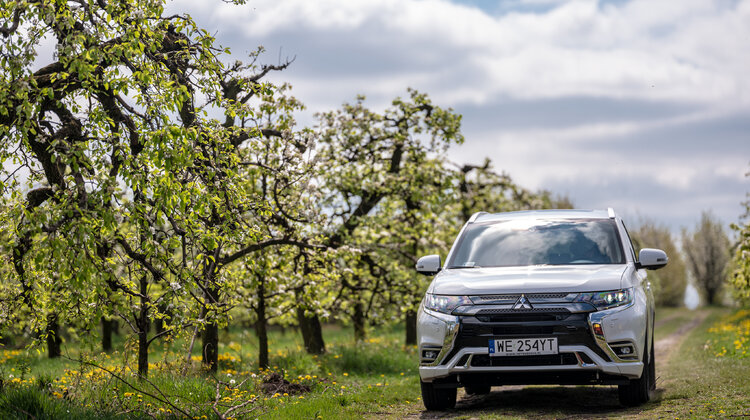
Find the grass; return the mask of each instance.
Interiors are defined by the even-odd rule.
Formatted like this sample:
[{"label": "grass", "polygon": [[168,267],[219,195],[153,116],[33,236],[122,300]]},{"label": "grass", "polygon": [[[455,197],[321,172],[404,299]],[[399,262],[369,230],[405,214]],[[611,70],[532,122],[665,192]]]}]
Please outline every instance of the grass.
[{"label": "grass", "polygon": [[[466,397],[460,390],[456,409],[441,413],[425,413],[421,403],[415,348],[404,348],[402,328],[380,328],[364,343],[354,344],[350,330],[330,325],[324,331],[329,352],[318,357],[305,354],[297,333],[273,331],[271,335],[271,371],[260,371],[254,367],[256,343],[253,333],[238,328],[223,332],[220,371],[216,376],[208,375],[194,367],[183,376],[184,344],[177,341],[154,347],[149,380],[167,395],[168,400],[194,418],[217,418],[211,407],[215,402],[222,413],[233,405],[250,401],[242,418],[292,419],[433,418],[438,415],[453,418],[586,418],[595,417],[680,418],[724,418],[734,416],[750,416],[750,360],[746,351],[750,343],[750,312],[710,307],[707,319],[687,336],[668,363],[658,365],[659,391],[656,400],[636,409],[619,407],[616,387],[565,387],[547,386],[495,388],[490,395]],[[148,383],[138,381],[122,362],[131,358],[126,353],[96,354],[93,361],[114,369],[140,390],[134,390],[107,374],[66,359],[50,360],[32,351],[0,349],[0,418],[81,419],[180,418],[175,408],[146,394],[158,395]],[[684,309],[657,311],[657,339],[671,334],[695,314]],[[273,374],[284,375],[289,382],[263,382]]]},{"label": "grass", "polygon": [[[311,356],[302,350],[302,340],[296,332],[272,331],[270,337],[271,369],[263,371],[256,368],[257,342],[252,332],[238,328],[222,332],[218,375],[209,375],[199,369],[199,354],[193,354],[194,363],[183,376],[186,343],[182,340],[151,346],[148,381],[139,381],[135,375],[132,350],[110,353],[88,353],[88,359],[126,379],[135,389],[99,369],[65,358],[51,360],[34,351],[0,349],[0,418],[125,418],[178,417],[180,408],[192,418],[215,418],[214,404],[222,414],[235,405],[250,401],[248,405],[230,413],[227,418],[245,412],[245,417],[292,418],[311,418],[338,413],[345,418],[360,418],[362,413],[376,410],[380,404],[398,404],[418,398],[419,387],[416,378],[416,349],[403,347],[403,329],[392,327],[378,329],[376,335],[361,343],[353,343],[351,330],[328,325],[324,330],[328,352],[320,356]],[[74,359],[85,352],[68,345],[63,351]],[[115,345],[125,345],[120,339]]]},{"label": "grass", "polygon": [[113,413],[96,412],[89,409],[79,407],[66,401],[51,399],[43,390],[36,388],[15,388],[5,389],[0,394],[0,413],[4,419],[27,419],[31,418],[42,419],[61,419],[65,418],[90,419],[113,417]]},{"label": "grass", "polygon": [[[663,373],[663,387],[662,403],[655,407],[652,412],[654,417],[687,418],[715,418],[746,417],[750,416],[750,358],[728,353],[721,355],[721,349],[734,341],[733,337],[722,332],[743,322],[750,327],[750,311],[732,311],[722,308],[713,308],[706,321],[685,339]],[[749,330],[745,328],[743,336],[748,337]]]}]

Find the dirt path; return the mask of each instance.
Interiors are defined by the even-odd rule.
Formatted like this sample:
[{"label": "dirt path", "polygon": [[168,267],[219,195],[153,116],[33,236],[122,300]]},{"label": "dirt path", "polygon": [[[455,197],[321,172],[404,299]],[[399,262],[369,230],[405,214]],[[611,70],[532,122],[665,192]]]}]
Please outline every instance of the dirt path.
[{"label": "dirt path", "polygon": [[679,317],[681,315],[679,314],[675,314],[663,319],[659,319],[655,321],[654,326],[656,328],[658,328],[671,321]]},{"label": "dirt path", "polygon": [[[622,408],[617,401],[617,387],[591,387],[559,386],[547,387],[503,386],[487,395],[479,396],[467,396],[460,388],[455,410],[444,412],[413,411],[403,417],[409,419],[449,419],[459,417],[463,419],[471,419],[490,414],[530,417],[540,417],[551,411],[564,412],[563,418],[575,419],[607,417]],[[654,343],[657,363],[657,394],[664,390],[658,387],[663,383],[659,380],[660,374],[666,367],[669,360],[690,331],[701,324],[710,312],[706,310],[696,311],[694,316],[679,327],[676,331]],[[676,318],[676,315],[655,322],[655,328]]]},{"label": "dirt path", "polygon": [[[677,331],[655,342],[655,353],[659,362],[665,362],[671,357],[672,351],[676,349],[685,337],[689,331],[701,324],[708,314],[706,310],[696,311],[696,312],[694,317],[679,327]],[[662,323],[669,321],[673,318],[666,318]],[[658,322],[655,327],[659,326]]]}]

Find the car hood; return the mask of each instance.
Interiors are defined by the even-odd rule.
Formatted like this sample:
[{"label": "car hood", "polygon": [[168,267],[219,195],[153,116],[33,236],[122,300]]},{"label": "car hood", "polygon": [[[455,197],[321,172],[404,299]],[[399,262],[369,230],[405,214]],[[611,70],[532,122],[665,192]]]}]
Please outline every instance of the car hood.
[{"label": "car hood", "polygon": [[473,295],[511,293],[580,292],[614,290],[621,288],[621,279],[628,265],[590,265],[504,267],[446,269],[441,271],[434,279],[427,292],[436,294],[455,295]]}]

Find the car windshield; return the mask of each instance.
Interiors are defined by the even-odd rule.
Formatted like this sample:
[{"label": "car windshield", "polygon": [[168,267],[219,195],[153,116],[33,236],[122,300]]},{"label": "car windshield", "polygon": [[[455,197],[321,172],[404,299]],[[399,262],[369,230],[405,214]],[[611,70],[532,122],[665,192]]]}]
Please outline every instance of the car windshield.
[{"label": "car windshield", "polygon": [[625,260],[614,220],[608,219],[563,220],[518,219],[503,221],[471,224],[466,227],[453,255],[448,263],[448,268],[460,268],[539,265],[608,264],[623,264]]}]

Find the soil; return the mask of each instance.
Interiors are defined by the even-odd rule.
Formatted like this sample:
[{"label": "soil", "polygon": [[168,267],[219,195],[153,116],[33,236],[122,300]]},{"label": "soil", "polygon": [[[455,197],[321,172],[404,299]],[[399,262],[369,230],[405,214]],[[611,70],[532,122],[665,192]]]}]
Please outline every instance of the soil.
[{"label": "soil", "polygon": [[304,384],[292,383],[282,377],[283,376],[275,371],[264,378],[261,387],[263,392],[268,395],[272,395],[277,393],[282,394],[286,393],[292,395],[310,392],[310,387]]}]

